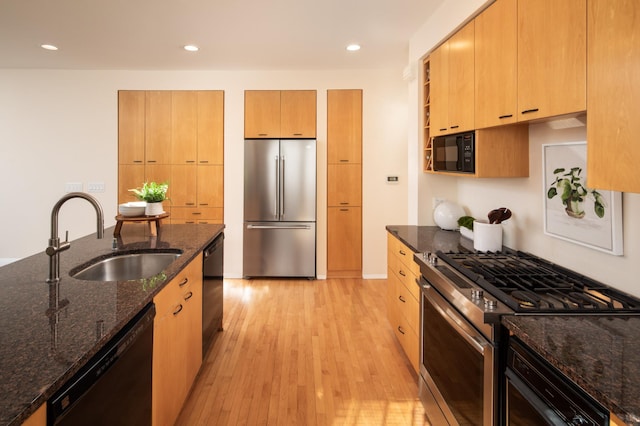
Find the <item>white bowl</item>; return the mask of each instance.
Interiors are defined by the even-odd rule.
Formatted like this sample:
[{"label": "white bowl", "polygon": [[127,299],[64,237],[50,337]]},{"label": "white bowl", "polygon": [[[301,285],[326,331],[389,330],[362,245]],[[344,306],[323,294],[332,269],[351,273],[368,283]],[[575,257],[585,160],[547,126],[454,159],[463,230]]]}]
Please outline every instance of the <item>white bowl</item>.
[{"label": "white bowl", "polygon": [[131,202],[120,204],[118,210],[120,215],[128,217],[143,216],[145,212],[146,202],[142,201],[136,202]]}]

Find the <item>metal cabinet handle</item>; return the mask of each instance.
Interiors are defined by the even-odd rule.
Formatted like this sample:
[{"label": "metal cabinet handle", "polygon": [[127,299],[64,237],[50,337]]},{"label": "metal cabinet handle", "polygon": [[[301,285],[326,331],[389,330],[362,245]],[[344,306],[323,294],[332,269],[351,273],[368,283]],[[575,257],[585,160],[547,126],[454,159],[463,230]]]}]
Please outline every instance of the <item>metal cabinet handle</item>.
[{"label": "metal cabinet handle", "polygon": [[403,270],[399,270],[399,274],[404,277],[406,277],[406,275]]},{"label": "metal cabinet handle", "polygon": [[401,327],[402,326],[398,326],[397,328],[400,333],[404,335],[405,335],[405,333]]},{"label": "metal cabinet handle", "polygon": [[183,309],[183,305],[181,304],[179,304],[177,308],[173,313],[174,316],[180,313]]},{"label": "metal cabinet handle", "polygon": [[540,111],[539,110],[538,108],[533,108],[535,109],[530,109],[522,111],[521,114],[526,114],[536,112]]},{"label": "metal cabinet handle", "polygon": [[399,254],[403,255],[401,256],[406,256],[406,252],[404,252],[401,248],[399,251]]},{"label": "metal cabinet handle", "polygon": [[406,301],[402,296],[401,294],[399,297],[398,295],[398,298],[401,302],[406,303]]},{"label": "metal cabinet handle", "polygon": [[513,117],[513,114],[509,114],[507,115],[502,115],[497,118],[501,119],[509,118]]},{"label": "metal cabinet handle", "polygon": [[186,278],[178,284],[180,285],[178,286],[182,287],[188,283],[188,278]]},{"label": "metal cabinet handle", "polygon": [[459,125],[455,125],[450,127],[451,129],[455,129],[459,128]]},{"label": "metal cabinet handle", "polygon": [[190,299],[193,295],[193,292],[189,291],[184,297],[185,302],[186,301]]}]

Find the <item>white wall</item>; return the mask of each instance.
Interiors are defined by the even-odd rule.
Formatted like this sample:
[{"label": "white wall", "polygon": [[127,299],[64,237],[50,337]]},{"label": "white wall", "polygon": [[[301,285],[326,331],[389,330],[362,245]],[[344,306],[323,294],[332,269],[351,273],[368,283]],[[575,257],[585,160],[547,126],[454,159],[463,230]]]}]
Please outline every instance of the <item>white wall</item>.
[{"label": "white wall", "polygon": [[[364,89],[363,170],[363,274],[368,277],[386,276],[386,253],[385,224],[405,224],[407,215],[407,85],[402,79],[402,70],[301,71],[143,71],[4,70],[0,70],[0,182],[2,206],[0,210],[0,260],[19,258],[44,251],[50,235],[50,209],[63,194],[65,182],[82,182],[86,191],[88,182],[106,182],[106,192],[95,194],[103,206],[107,226],[114,225],[117,208],[117,91],[122,89],[157,90],[219,89],[225,91],[225,275],[238,278],[242,273],[243,102],[245,89],[316,89],[318,94],[318,275],[326,274],[326,89],[359,88]],[[59,230],[61,235],[68,229],[70,240],[95,232],[95,213],[88,203],[74,198],[61,209]],[[386,175],[399,175],[399,184],[386,184]]]},{"label": "white wall", "polygon": [[[458,202],[472,216],[482,218],[493,208],[505,206],[513,210],[513,217],[505,223],[504,243],[512,248],[526,251],[596,279],[634,295],[640,296],[640,285],[637,278],[637,266],[640,262],[640,223],[636,220],[640,211],[640,194],[623,194],[623,222],[624,256],[616,256],[558,239],[544,234],[543,216],[542,159],[542,144],[587,140],[585,127],[553,131],[545,122],[529,125],[530,174],[529,178],[507,179],[475,179],[460,177],[437,176],[421,173],[420,169],[412,168],[409,173],[416,176],[417,185],[409,189],[417,191],[416,200],[411,202],[418,212],[417,223],[432,226],[433,197],[445,198]],[[462,23],[487,4],[482,1],[447,0],[436,13],[411,40],[410,62],[416,62]],[[414,96],[420,89],[419,83],[412,85],[413,93],[410,97],[410,123],[418,122],[421,109],[420,96]],[[422,142],[419,135],[409,131],[409,152],[420,152]]]}]

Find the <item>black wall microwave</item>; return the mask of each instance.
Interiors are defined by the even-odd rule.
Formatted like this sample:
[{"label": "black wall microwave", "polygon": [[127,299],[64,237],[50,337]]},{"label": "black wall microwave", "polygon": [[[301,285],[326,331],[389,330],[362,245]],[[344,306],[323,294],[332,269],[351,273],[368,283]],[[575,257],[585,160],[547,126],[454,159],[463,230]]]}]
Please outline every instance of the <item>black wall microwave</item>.
[{"label": "black wall microwave", "polygon": [[443,171],[461,173],[475,173],[475,133],[472,131],[461,133],[436,137],[433,139],[433,171]]}]

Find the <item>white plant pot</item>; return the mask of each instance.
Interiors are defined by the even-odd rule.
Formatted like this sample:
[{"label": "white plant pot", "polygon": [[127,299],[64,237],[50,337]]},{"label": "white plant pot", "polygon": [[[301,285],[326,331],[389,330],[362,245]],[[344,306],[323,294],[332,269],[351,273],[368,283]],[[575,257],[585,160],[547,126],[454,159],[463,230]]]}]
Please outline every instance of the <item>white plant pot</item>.
[{"label": "white plant pot", "polygon": [[493,252],[502,251],[502,245],[503,229],[501,224],[491,224],[484,222],[474,221],[473,232],[474,249],[478,251],[485,252],[489,251]]},{"label": "white plant pot", "polygon": [[164,213],[163,207],[163,203],[162,202],[158,202],[150,203],[152,202],[147,202],[145,209],[145,215],[148,216],[156,216]]}]

